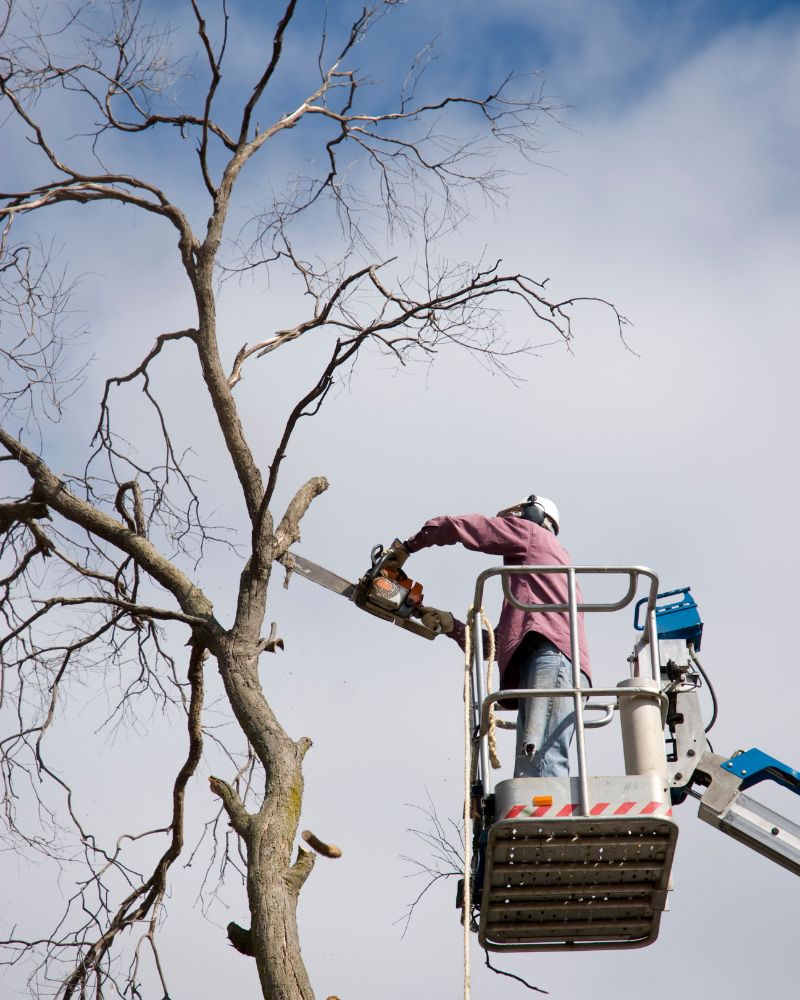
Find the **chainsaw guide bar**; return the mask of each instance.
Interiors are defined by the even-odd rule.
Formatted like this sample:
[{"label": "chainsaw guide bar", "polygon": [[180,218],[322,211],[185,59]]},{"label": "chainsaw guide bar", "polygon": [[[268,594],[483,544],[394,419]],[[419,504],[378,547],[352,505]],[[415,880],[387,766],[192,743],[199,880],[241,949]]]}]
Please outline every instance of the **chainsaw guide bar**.
[{"label": "chainsaw guide bar", "polygon": [[[292,571],[315,583],[344,597],[363,610],[385,621],[392,622],[398,626],[431,641],[439,633],[414,620],[410,616],[418,613],[422,603],[422,586],[418,583],[413,583],[400,571],[385,570],[383,565],[388,555],[380,545],[373,549],[371,567],[356,584],[351,582],[299,555],[292,553]],[[398,605],[394,610],[392,604]]]}]

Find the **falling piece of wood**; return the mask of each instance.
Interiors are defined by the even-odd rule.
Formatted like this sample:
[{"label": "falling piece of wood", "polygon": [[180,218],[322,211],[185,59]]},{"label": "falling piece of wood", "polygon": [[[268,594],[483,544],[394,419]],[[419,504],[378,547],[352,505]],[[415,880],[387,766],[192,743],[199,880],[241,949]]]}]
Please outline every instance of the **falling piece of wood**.
[{"label": "falling piece of wood", "polygon": [[314,835],[311,831],[304,830],[301,835],[302,839],[319,854],[328,858],[334,859],[342,856],[342,851],[338,846],[331,844],[327,844]]}]

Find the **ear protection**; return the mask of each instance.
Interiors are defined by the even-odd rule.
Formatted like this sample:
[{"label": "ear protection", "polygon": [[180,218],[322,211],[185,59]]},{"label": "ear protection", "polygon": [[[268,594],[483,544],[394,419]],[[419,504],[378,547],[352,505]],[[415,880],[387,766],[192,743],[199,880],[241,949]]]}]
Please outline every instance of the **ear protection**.
[{"label": "ear protection", "polygon": [[536,495],[529,496],[525,505],[522,510],[521,515],[523,518],[539,526],[543,525],[545,518],[545,513],[541,506],[536,503]]}]

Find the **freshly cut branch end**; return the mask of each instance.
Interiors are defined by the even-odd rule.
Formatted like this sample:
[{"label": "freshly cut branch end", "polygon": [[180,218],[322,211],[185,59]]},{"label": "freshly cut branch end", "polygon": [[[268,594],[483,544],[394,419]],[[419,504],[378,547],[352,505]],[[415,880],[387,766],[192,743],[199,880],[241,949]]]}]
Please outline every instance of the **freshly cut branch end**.
[{"label": "freshly cut branch end", "polygon": [[328,844],[322,841],[310,831],[304,830],[301,835],[302,839],[316,852],[321,855],[331,859],[335,859],[342,856],[342,852],[340,848],[333,844]]},{"label": "freshly cut branch end", "polygon": [[277,623],[272,622],[270,634],[268,638],[261,638],[259,648],[261,652],[275,652],[279,649],[283,651],[285,647],[284,640],[277,635]]},{"label": "freshly cut branch end", "polygon": [[285,577],[283,583],[283,589],[288,589],[295,567],[294,556],[289,552],[287,552],[278,560],[283,566],[285,570]]}]

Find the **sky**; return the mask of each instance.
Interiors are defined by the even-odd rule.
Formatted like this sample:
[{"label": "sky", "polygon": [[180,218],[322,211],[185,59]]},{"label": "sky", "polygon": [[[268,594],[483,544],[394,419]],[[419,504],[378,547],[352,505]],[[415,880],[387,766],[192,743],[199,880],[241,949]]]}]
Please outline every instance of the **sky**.
[{"label": "sky", "polygon": [[[510,158],[505,202],[489,210],[477,198],[450,252],[494,259],[548,281],[552,294],[609,299],[631,321],[622,344],[608,308],[586,302],[576,309],[572,349],[553,344],[520,361],[516,386],[460,353],[400,370],[373,356],[298,434],[284,466],[282,501],[310,474],[327,474],[332,486],[307,515],[298,552],[351,579],[364,570],[372,545],[409,535],[434,514],[496,511],[533,491],[556,499],[562,514],[562,539],[577,564],[650,565],[667,589],[691,585],[705,622],[702,659],[721,700],[712,742],[720,754],[755,745],[798,768],[794,558],[798,544],[794,431],[797,423],[800,95],[800,5],[795,3],[499,1],[445,0],[435,5],[412,2],[381,23],[363,65],[390,75],[433,35],[439,38],[428,82],[475,91],[512,71],[543,74],[547,91],[563,103],[562,122],[543,123],[542,150],[531,165]],[[341,861],[320,860],[301,897],[299,929],[318,997],[461,996],[461,936],[451,879],[429,890],[403,937],[402,915],[420,887],[405,856],[423,858],[426,850],[412,834],[430,797],[441,817],[458,817],[461,807],[461,654],[444,638],[429,644],[362,614],[327,592],[295,579],[286,592],[275,586],[268,618],[277,620],[287,650],[264,665],[264,688],[292,737],[311,736],[302,824],[343,848]],[[675,811],[680,830],[670,904],[657,943],[641,951],[499,957],[495,963],[560,997],[620,998],[724,995],[730,1000],[785,993],[793,971],[795,878],[700,822],[690,801]],[[190,304],[174,270],[174,240],[151,222],[83,209],[48,222],[84,271],[85,349],[96,361],[71,415],[43,447],[56,469],[75,468],[94,421],[101,379],[138,359],[157,333],[185,325]],[[53,749],[67,774],[86,777],[79,806],[108,836],[166,815],[171,767],[183,754],[182,732],[157,709],[124,730],[95,732],[106,702],[85,679],[73,687],[75,711],[53,735]],[[177,873],[162,936],[175,997],[257,996],[254,968],[224,943],[227,920],[247,921],[242,891],[235,885],[203,916],[196,903],[198,863]],[[319,345],[299,343],[268,366],[253,365],[236,393],[259,460],[268,463],[284,409],[321,355]],[[234,485],[218,475],[221,452],[212,424],[184,398],[185,370],[171,357],[157,385],[176,403],[175,427],[193,448],[218,520],[242,525]],[[297,297],[281,285],[228,282],[221,293],[221,340],[228,354],[296,317]],[[464,617],[478,573],[492,561],[458,549],[420,552],[406,567],[432,602]],[[54,873],[43,861],[15,859],[5,841],[0,856],[2,910],[24,924],[53,911]],[[587,622],[596,683],[612,686],[625,676],[633,634],[627,611],[617,622]],[[247,206],[291,171],[307,139],[296,135],[242,181]],[[230,613],[236,562],[218,551],[210,556],[202,575],[221,616]],[[142,147],[139,162],[180,192],[191,157]],[[485,969],[475,945],[472,996],[504,1000],[527,991]],[[300,77],[320,10],[308,3],[289,42],[291,73]],[[235,60],[243,79],[264,53],[257,11],[231,8],[254,18]],[[589,735],[589,766],[621,768],[619,747],[607,732]],[[190,816],[199,825],[212,814],[204,771],[190,787]],[[18,969],[0,978],[3,996],[28,995]],[[336,231],[304,233],[321,255],[336,247]],[[9,172],[26,169],[28,152],[10,144]],[[778,806],[797,819],[800,813],[788,792]],[[512,333],[523,337],[522,316],[508,312]],[[202,198],[186,185],[192,212],[201,212]]]}]

